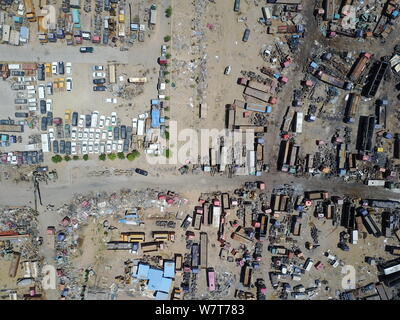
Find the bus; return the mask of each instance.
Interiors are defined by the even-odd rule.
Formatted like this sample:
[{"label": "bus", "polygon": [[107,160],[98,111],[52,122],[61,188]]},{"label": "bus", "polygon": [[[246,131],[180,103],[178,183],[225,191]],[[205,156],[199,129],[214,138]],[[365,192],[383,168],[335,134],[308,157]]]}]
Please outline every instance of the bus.
[{"label": "bus", "polygon": [[372,56],[373,55],[369,53],[365,53],[361,55],[361,56],[357,61],[354,66],[349,76],[349,79],[354,82],[356,82],[360,77],[362,73],[365,69],[367,64],[371,58]]},{"label": "bus", "polygon": [[262,214],[259,220],[260,221],[259,238],[260,240],[264,240],[265,239],[267,234],[268,220],[268,216],[264,214]]},{"label": "bus", "polygon": [[144,242],[145,240],[145,233],[143,232],[122,232],[120,236],[120,241],[127,242]]},{"label": "bus", "polygon": [[116,83],[116,66],[114,64],[110,64],[108,67],[109,79],[109,83],[112,84]]},{"label": "bus", "polygon": [[152,242],[141,243],[141,249],[143,253],[148,253],[158,251],[159,247],[162,242],[156,241]]},{"label": "bus", "polygon": [[243,286],[248,287],[250,287],[252,276],[252,268],[247,265],[244,265],[242,271],[242,280]]},{"label": "bus", "polygon": [[195,242],[192,246],[191,251],[191,266],[197,268],[199,265],[199,245],[196,243]]},{"label": "bus", "polygon": [[214,268],[210,268],[212,267],[206,269],[207,277],[207,285],[210,292],[215,291],[215,273]]},{"label": "bus", "polygon": [[14,252],[12,256],[12,258],[9,270],[9,277],[13,278],[15,277],[17,273],[20,260],[20,258],[21,254],[18,252]]},{"label": "bus", "polygon": [[183,260],[182,254],[176,254],[174,255],[175,261],[175,268],[177,271],[181,271],[182,270]]}]

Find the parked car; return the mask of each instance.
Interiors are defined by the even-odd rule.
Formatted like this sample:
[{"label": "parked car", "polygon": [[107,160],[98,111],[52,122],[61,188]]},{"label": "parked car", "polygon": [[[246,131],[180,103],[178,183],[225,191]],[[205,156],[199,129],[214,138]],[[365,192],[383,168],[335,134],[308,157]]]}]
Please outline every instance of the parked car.
[{"label": "parked car", "polygon": [[117,103],[117,99],[115,98],[106,98],[105,101],[107,103],[112,103],[116,104]]},{"label": "parked car", "polygon": [[48,126],[52,126],[53,124],[53,113],[51,112],[47,112],[47,119],[48,123],[47,124]]},{"label": "parked car", "polygon": [[87,128],[91,126],[91,117],[92,119],[91,115],[85,115],[86,125],[85,125]]},{"label": "parked car", "polygon": [[106,87],[104,86],[94,86],[93,89],[93,91],[106,91]]},{"label": "parked car", "polygon": [[54,140],[53,143],[53,153],[58,154],[59,152],[59,145],[57,140]]},{"label": "parked car", "polygon": [[244,33],[243,36],[242,40],[243,42],[247,42],[249,38],[250,33],[250,29],[246,28]]},{"label": "parked car", "polygon": [[56,75],[58,72],[58,64],[57,62],[53,62],[52,65],[52,74]]},{"label": "parked car", "polygon": [[79,118],[79,122],[78,126],[82,128],[84,126],[85,120],[85,115],[81,115]]},{"label": "parked car", "polygon": [[61,154],[65,154],[65,140],[60,140],[60,152]]},{"label": "parked car", "polygon": [[117,114],[116,112],[112,112],[111,115],[111,125],[115,126],[117,122]]},{"label": "parked car", "polygon": [[144,170],[137,168],[135,170],[136,173],[146,176],[148,175],[148,172]]},{"label": "parked car", "polygon": [[114,127],[114,131],[113,132],[114,136],[114,140],[118,140],[119,138],[119,127]]},{"label": "parked car", "polygon": [[103,72],[94,72],[93,75],[94,78],[103,78],[107,75]]},{"label": "parked car", "polygon": [[127,126],[123,125],[121,127],[121,139],[125,139],[127,138],[127,134],[126,127]]},{"label": "parked car", "polygon": [[46,102],[45,100],[41,100],[39,101],[40,109],[40,113],[42,114],[46,114],[47,111],[46,106]]},{"label": "parked car", "polygon": [[47,95],[53,95],[53,84],[52,82],[48,82],[46,88]]},{"label": "parked car", "polygon": [[100,71],[104,70],[104,67],[101,65],[95,65],[93,68],[94,71]]},{"label": "parked car", "polygon": [[83,53],[93,53],[94,49],[93,47],[80,47],[80,52]]},{"label": "parked car", "polygon": [[65,152],[67,155],[71,155],[71,141],[66,141],[65,146]]},{"label": "parked car", "polygon": [[72,91],[72,78],[67,78],[66,81],[66,90],[68,91]]},{"label": "parked car", "polygon": [[64,62],[58,62],[58,74],[63,75],[65,73],[64,68]]},{"label": "parked car", "polygon": [[77,112],[73,112],[72,117],[72,126],[77,126],[78,122],[78,114]]},{"label": "parked car", "polygon": [[93,79],[93,84],[102,84],[106,83],[106,79],[104,78],[100,78],[98,79]]},{"label": "parked car", "polygon": [[66,65],[66,73],[69,75],[73,74],[72,73],[72,64],[71,62],[67,62]]}]

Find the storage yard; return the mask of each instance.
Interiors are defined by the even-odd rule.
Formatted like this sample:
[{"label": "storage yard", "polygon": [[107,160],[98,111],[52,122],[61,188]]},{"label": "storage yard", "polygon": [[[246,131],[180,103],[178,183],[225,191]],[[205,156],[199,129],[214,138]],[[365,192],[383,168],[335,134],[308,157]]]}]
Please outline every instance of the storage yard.
[{"label": "storage yard", "polygon": [[0,299],[8,300],[327,300],[398,300],[400,296],[400,108],[400,43],[396,32],[400,2],[393,0],[364,1],[246,0],[195,0],[188,2],[111,0],[46,2],[33,0],[3,1],[0,7],[0,88],[2,99],[0,111],[0,206]]}]

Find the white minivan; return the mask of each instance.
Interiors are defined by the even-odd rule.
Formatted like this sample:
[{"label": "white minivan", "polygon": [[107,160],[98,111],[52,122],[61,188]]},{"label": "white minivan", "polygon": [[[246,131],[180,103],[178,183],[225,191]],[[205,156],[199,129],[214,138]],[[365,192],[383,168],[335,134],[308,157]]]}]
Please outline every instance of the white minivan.
[{"label": "white minivan", "polygon": [[358,230],[352,230],[351,235],[351,243],[353,244],[357,244],[358,242]]}]

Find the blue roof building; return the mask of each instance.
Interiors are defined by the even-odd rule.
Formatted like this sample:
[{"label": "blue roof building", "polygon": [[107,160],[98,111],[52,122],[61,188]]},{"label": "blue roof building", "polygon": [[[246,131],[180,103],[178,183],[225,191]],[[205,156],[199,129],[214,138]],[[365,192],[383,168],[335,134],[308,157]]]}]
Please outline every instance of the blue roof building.
[{"label": "blue roof building", "polygon": [[148,273],[149,282],[148,283],[148,289],[156,291],[161,290],[159,289],[162,279],[163,275],[163,271],[159,269],[154,268],[150,268],[149,272]]},{"label": "blue roof building", "polygon": [[158,108],[154,107],[153,107],[151,111],[151,127],[154,128],[158,128],[160,125],[160,110]]},{"label": "blue roof building", "polygon": [[146,280],[148,279],[148,275],[150,268],[151,267],[147,264],[143,263],[139,263],[136,276],[139,280]]},{"label": "blue roof building", "polygon": [[173,261],[165,261],[164,264],[164,272],[163,276],[167,278],[174,278],[175,272],[175,262]]}]

